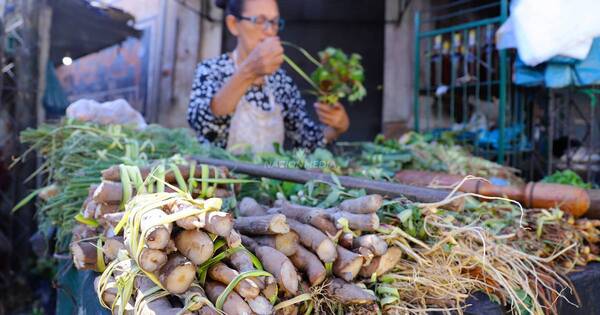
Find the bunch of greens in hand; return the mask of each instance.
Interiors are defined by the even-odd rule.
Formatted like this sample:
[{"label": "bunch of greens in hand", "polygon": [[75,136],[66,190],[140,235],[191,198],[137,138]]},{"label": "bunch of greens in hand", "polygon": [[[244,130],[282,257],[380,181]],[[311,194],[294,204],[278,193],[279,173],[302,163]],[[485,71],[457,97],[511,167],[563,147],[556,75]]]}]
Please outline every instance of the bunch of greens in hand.
[{"label": "bunch of greens in hand", "polygon": [[363,85],[364,77],[364,70],[361,64],[361,56],[354,53],[349,56],[344,53],[341,49],[329,47],[319,53],[320,62],[318,61],[305,50],[295,45],[288,43],[284,43],[297,49],[309,60],[317,67],[313,72],[310,77],[294,62],[289,57],[284,56],[285,61],[309,83],[314,90],[310,91],[318,97],[318,102],[329,104],[335,104],[341,100],[346,98],[351,102],[362,100],[366,95],[366,90]]}]

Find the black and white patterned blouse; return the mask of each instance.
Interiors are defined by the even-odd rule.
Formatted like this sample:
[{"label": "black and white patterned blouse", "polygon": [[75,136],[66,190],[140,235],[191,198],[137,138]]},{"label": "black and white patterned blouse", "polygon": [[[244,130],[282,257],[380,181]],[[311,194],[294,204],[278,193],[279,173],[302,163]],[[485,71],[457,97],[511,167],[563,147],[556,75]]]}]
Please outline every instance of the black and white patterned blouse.
[{"label": "black and white patterned blouse", "polygon": [[[188,121],[190,125],[196,132],[199,141],[203,143],[210,142],[221,147],[226,148],[230,123],[232,115],[220,116],[215,116],[212,112],[210,105],[211,99],[222,87],[228,78],[232,76],[235,70],[232,58],[227,53],[218,57],[206,60],[198,65],[192,89],[188,111]],[[315,123],[307,114],[304,102],[297,87],[283,69],[279,69],[276,73],[267,78],[268,88],[273,91],[276,103],[282,105],[282,114],[284,119],[285,135],[291,142],[294,147],[300,147],[312,150],[325,145],[322,125]],[[270,109],[269,99],[264,90],[264,86],[251,86],[244,96],[249,103],[266,111]]]}]

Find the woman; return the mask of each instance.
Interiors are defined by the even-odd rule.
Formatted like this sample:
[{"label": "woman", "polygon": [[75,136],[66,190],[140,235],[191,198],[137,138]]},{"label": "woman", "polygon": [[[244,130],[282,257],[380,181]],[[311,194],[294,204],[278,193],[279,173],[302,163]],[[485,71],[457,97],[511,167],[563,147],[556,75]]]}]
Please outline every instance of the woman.
[{"label": "woman", "polygon": [[253,152],[266,152],[274,150],[274,143],[283,144],[284,138],[288,138],[294,146],[312,150],[333,141],[348,129],[349,121],[346,111],[341,104],[334,105],[314,104],[320,121],[323,125],[317,124],[309,118],[305,108],[305,104],[296,85],[281,67],[283,60],[283,49],[277,34],[283,25],[276,0],[223,0],[216,2],[219,7],[226,9],[226,24],[228,29],[237,39],[237,45],[234,51],[200,63],[196,71],[188,112],[188,121],[197,134],[200,142],[210,142],[234,152],[238,153],[250,147]]}]

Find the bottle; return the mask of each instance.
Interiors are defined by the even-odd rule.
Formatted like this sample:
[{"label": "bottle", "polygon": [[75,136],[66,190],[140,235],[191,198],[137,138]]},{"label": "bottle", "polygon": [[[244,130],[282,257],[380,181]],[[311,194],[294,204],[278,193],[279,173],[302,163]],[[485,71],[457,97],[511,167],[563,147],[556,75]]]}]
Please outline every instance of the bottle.
[{"label": "bottle", "polygon": [[493,25],[490,24],[486,26],[484,35],[483,56],[483,61],[481,64],[481,81],[488,83],[496,79],[497,68],[498,64],[498,58],[497,53],[495,48],[494,29]]},{"label": "bottle", "polygon": [[468,45],[466,55],[466,64],[465,75],[469,77],[468,81],[470,82],[478,80],[477,75],[478,56],[477,55],[476,31],[474,29],[469,31],[468,36]]},{"label": "bottle", "polygon": [[430,87],[436,87],[442,84],[441,74],[442,74],[442,35],[437,35],[434,40],[430,62],[431,75],[430,82]]},{"label": "bottle", "polygon": [[456,33],[453,37],[451,62],[452,64],[452,72],[454,73],[455,85],[457,84],[456,80],[462,76],[463,53],[462,38],[461,33]]},{"label": "bottle", "polygon": [[443,41],[442,48],[442,65],[441,70],[442,84],[445,85],[450,85],[451,77],[451,73],[452,69],[450,51],[450,42],[448,41]]}]

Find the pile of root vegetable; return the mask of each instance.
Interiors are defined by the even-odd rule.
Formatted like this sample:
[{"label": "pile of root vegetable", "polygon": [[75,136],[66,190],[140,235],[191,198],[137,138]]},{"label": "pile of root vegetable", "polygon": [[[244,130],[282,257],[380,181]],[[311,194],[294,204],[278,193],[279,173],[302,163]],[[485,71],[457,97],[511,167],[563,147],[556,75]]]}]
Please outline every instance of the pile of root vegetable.
[{"label": "pile of root vegetable", "polygon": [[[208,314],[223,312],[227,314],[291,314],[380,313],[391,314],[436,311],[464,311],[466,297],[480,291],[519,314],[553,313],[556,302],[570,286],[563,276],[575,267],[596,259],[600,222],[563,217],[560,211],[525,211],[507,201],[483,202],[467,197],[460,203],[446,201],[435,204],[418,204],[404,199],[390,200],[324,183],[294,184],[309,198],[301,199],[265,199],[260,203],[251,198],[237,196],[239,185],[252,185],[256,182],[235,181],[227,171],[191,163],[164,168],[165,164],[155,163],[153,167],[113,166],[102,172],[103,182],[92,188],[70,246],[76,268],[102,271],[95,284],[101,304],[117,314],[155,312],[151,314],[189,313]],[[222,211],[222,200],[214,195],[241,200],[228,212]],[[331,198],[332,194],[339,196],[325,207],[314,207],[315,200]],[[106,205],[115,205],[106,213]]]},{"label": "pile of root vegetable", "polygon": [[[433,204],[423,204],[404,199],[390,199],[356,190],[346,190],[333,177],[335,184],[314,181],[298,184],[270,179],[241,178],[225,169],[200,165],[180,155],[202,155],[277,165],[282,160],[299,168],[318,168],[334,174],[382,175],[396,167],[448,171],[485,176],[515,176],[510,170],[483,159],[468,167],[467,157],[444,162],[442,153],[429,154],[429,148],[436,146],[419,138],[385,143],[380,141],[360,146],[361,157],[349,163],[324,150],[235,158],[222,150],[200,146],[185,132],[152,126],[142,132],[115,126],[98,126],[67,121],[56,127],[45,126],[22,134],[22,138],[45,159],[42,167],[31,176],[42,174],[48,180],[48,186],[37,192],[41,230],[57,226],[57,251],[70,250],[76,268],[100,271],[96,284],[99,301],[114,313],[123,314],[228,313],[328,314],[349,313],[420,314],[437,311],[463,313],[468,296],[480,291],[517,314],[553,314],[558,301],[572,288],[564,277],[570,272],[599,259],[600,221],[573,218],[557,209],[522,209],[518,204],[505,200],[486,201],[461,195]],[[418,150],[433,163],[410,155]],[[354,166],[364,162],[362,170]]]},{"label": "pile of root vegetable", "polygon": [[[95,284],[102,305],[119,314],[153,312],[157,314],[182,313],[198,311],[203,314],[222,311],[228,314],[294,314],[298,312],[332,313],[339,309],[373,312],[377,310],[376,295],[357,279],[371,279],[373,275],[383,274],[395,266],[401,256],[401,250],[386,243],[377,233],[379,218],[375,212],[382,206],[383,198],[377,194],[344,201],[337,207],[328,209],[311,208],[280,201],[268,208],[249,198],[244,198],[237,207],[238,217],[221,211],[222,199],[211,197],[221,188],[221,195],[235,192],[217,186],[233,181],[227,179],[219,181],[213,190],[199,188],[219,177],[216,169],[198,168],[205,176],[197,179],[193,162],[188,168],[180,165],[162,173],[160,165],[152,169],[122,166],[109,168],[103,172],[103,183],[92,188],[70,246],[75,266],[79,269],[90,269],[102,272]],[[125,203],[124,211],[112,211],[120,207],[106,207]],[[354,237],[353,229],[362,231],[362,235]],[[138,194],[131,199],[133,190]]]},{"label": "pile of root vegetable", "polygon": [[[35,191],[16,206],[15,210],[37,197],[39,229],[48,240],[56,239],[56,252],[61,253],[66,251],[77,214],[87,196],[89,185],[100,183],[100,171],[112,165],[121,164],[147,167],[152,160],[170,158],[176,162],[182,161],[176,156],[199,155],[231,160],[236,160],[289,168],[314,169],[324,172],[389,180],[393,180],[394,172],[403,169],[412,169],[447,172],[459,175],[471,174],[484,177],[497,176],[518,180],[513,170],[471,155],[459,147],[430,142],[417,134],[410,134],[399,140],[385,140],[378,138],[373,142],[358,144],[354,155],[335,155],[324,149],[318,149],[314,152],[279,150],[275,153],[235,156],[222,149],[205,145],[201,146],[191,134],[182,129],[170,129],[152,125],[142,131],[125,126],[112,125],[104,126],[64,119],[57,125],[43,125],[36,129],[27,129],[21,133],[20,140],[30,148],[12,164],[18,163],[28,158],[33,158],[33,153],[37,153],[44,160],[38,169],[33,171],[28,181],[41,176],[45,186]],[[444,158],[448,152],[453,152],[450,158]]]}]

